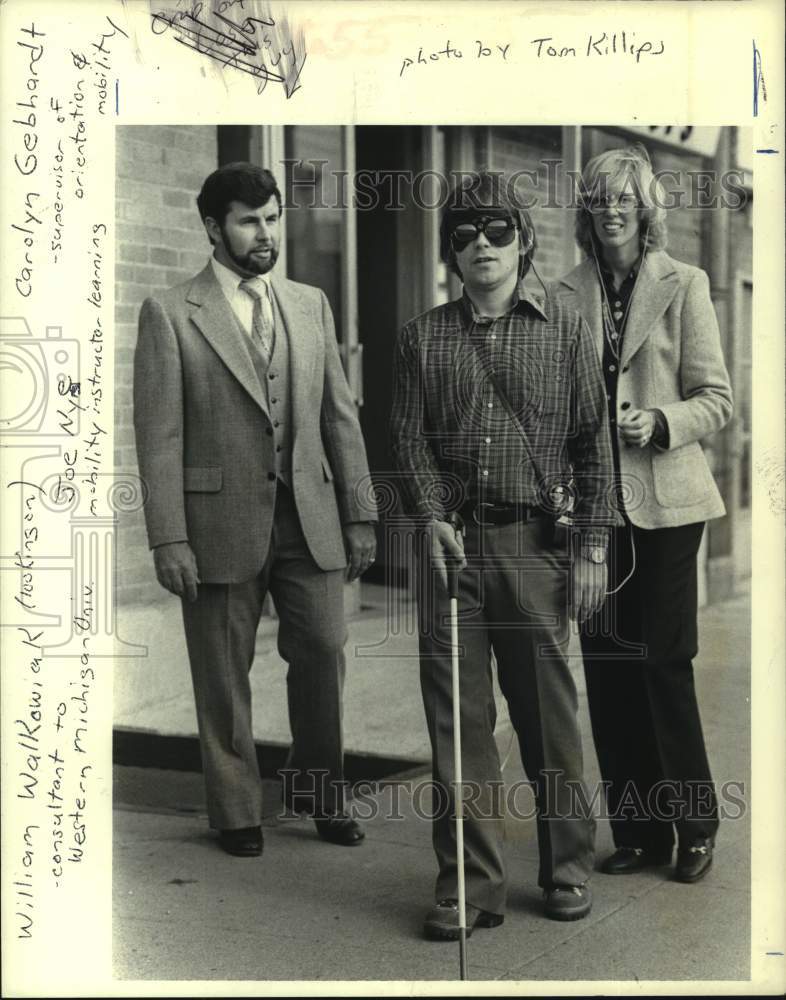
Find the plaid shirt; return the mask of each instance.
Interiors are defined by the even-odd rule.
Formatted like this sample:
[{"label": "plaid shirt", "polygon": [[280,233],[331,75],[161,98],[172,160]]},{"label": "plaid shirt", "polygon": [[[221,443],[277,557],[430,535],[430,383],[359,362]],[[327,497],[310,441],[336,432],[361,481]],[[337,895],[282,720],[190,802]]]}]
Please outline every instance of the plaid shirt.
[{"label": "plaid shirt", "polygon": [[[545,310],[533,299],[523,294],[505,315],[492,319],[479,317],[465,291],[461,299],[435,308],[408,322],[401,331],[395,351],[391,427],[393,459],[402,474],[402,492],[406,510],[422,519],[441,518],[470,499],[526,504],[556,510],[554,487],[567,489],[574,498],[574,519],[588,544],[605,544],[607,527],[623,523],[613,506],[612,463],[604,382],[590,332],[578,313],[552,301]],[[510,413],[490,379],[493,372],[528,440],[526,445]]]}]

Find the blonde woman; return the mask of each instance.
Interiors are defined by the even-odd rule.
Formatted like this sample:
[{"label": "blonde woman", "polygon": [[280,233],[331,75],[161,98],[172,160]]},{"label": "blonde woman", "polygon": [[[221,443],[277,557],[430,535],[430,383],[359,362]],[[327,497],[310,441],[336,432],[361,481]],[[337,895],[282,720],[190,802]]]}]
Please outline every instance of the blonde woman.
[{"label": "blonde woman", "polygon": [[626,525],[612,530],[609,549],[609,595],[604,606],[583,624],[581,638],[593,735],[603,779],[616,851],[600,865],[607,874],[625,874],[671,862],[676,828],[678,848],[675,877],[690,884],[705,876],[711,865],[719,816],[695,693],[692,660],[697,652],[697,555],[705,522],[726,512],[699,442],[725,426],[732,413],[731,392],[706,272],[669,257],[663,194],[644,147],[638,145],[604,152],[587,163],[583,173],[575,236],[587,259],[552,287],[553,296],[579,311],[591,328],[605,378],[618,497]]}]

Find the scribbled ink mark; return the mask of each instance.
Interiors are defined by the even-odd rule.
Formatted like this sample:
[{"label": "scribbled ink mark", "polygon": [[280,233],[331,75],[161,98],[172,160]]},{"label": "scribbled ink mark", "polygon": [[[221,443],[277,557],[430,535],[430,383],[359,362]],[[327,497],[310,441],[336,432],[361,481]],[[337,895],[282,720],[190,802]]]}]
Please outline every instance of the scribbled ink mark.
[{"label": "scribbled ink mark", "polygon": [[247,16],[239,23],[224,15],[227,4],[221,4],[220,10],[210,9],[200,0],[195,0],[188,10],[174,10],[160,9],[151,13],[151,31],[157,36],[172,31],[176,41],[212,59],[222,65],[236,69],[258,80],[257,93],[261,94],[271,81],[282,85],[288,100],[301,87],[300,79],[307,56],[303,32],[291,29],[286,18],[275,20],[268,12],[259,17]]},{"label": "scribbled ink mark", "polygon": [[760,92],[763,99],[766,103],[767,97],[766,87],[762,70],[762,63],[761,54],[757,47],[754,38],[753,43],[753,117],[758,116],[759,96]]}]

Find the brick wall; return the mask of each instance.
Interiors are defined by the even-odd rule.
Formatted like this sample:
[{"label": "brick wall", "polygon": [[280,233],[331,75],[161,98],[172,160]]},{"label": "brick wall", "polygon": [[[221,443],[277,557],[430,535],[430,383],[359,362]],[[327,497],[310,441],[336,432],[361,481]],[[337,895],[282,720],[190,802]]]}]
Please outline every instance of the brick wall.
[{"label": "brick wall", "polygon": [[[138,474],[132,422],[132,370],[139,309],[145,297],[190,277],[204,266],[210,249],[194,201],[205,177],[217,166],[216,126],[117,126],[116,203],[117,232],[116,259],[116,355],[115,462],[118,472]],[[154,575],[141,511],[120,516],[118,528],[118,601],[132,603],[159,600],[161,592]]]},{"label": "brick wall", "polygon": [[[537,199],[538,204],[529,211],[537,237],[537,247],[534,262],[544,282],[559,277],[572,267],[572,260],[566,259],[565,248],[566,233],[573,225],[573,215],[561,208],[546,207],[543,203],[548,200],[549,177],[543,160],[561,158],[561,130],[500,126],[492,129],[490,153],[491,168],[513,174],[519,171],[527,171],[537,174],[537,183],[531,182],[529,177],[521,177],[517,186],[517,193],[531,200]],[[537,279],[532,275],[527,280],[528,287],[534,292],[541,291]]]}]

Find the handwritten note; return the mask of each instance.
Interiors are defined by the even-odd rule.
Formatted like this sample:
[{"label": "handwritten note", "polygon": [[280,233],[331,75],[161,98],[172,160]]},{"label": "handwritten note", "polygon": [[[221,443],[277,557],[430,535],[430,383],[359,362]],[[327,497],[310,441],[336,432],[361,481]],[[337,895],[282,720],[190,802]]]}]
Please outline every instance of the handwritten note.
[{"label": "handwritten note", "polygon": [[485,44],[481,39],[476,39],[472,45],[460,48],[453,46],[448,40],[444,48],[434,51],[424,51],[422,45],[418,50],[417,55],[412,57],[405,57],[401,65],[399,76],[403,76],[405,71],[414,66],[427,66],[441,61],[462,60],[466,57],[471,60],[483,60],[492,58],[506,61],[511,45],[507,43],[503,45],[496,43],[492,45]]},{"label": "handwritten note", "polygon": [[30,956],[30,971],[47,966],[36,948],[43,945],[52,962],[66,967],[79,930],[108,889],[106,804],[111,785],[105,738],[111,674],[114,571],[105,554],[112,551],[116,517],[112,508],[112,396],[105,358],[111,345],[113,211],[106,194],[106,152],[113,140],[116,64],[125,54],[131,36],[121,17],[98,10],[65,29],[62,18],[49,11],[31,18],[18,7],[7,18],[14,44],[4,52],[14,90],[11,110],[4,123],[3,184],[8,212],[0,342],[9,393],[3,403],[0,431],[4,453],[0,482],[3,510],[3,660],[13,666],[5,686],[6,770],[4,827],[8,850],[3,889],[13,901],[11,938],[21,950],[11,957],[18,964]]},{"label": "handwritten note", "polygon": [[527,47],[518,46],[514,49],[512,43],[507,41],[503,44],[477,38],[470,44],[454,45],[448,40],[443,48],[429,50],[421,46],[416,54],[405,55],[400,64],[399,77],[403,77],[406,72],[419,68],[459,61],[473,63],[489,61],[515,63],[517,54],[523,52],[523,59],[547,60],[558,59],[595,59],[624,58],[634,65],[639,64],[644,56],[662,56],[666,50],[664,39],[653,40],[639,38],[636,32],[623,30],[610,33],[603,31],[586,34],[580,41],[569,44],[550,35],[530,39]]},{"label": "handwritten note", "polygon": [[[277,20],[267,11],[267,5],[249,0],[224,0],[211,4],[195,0],[184,7],[180,1],[173,7],[153,3],[151,14],[151,32],[157,36],[169,36],[175,41],[207,57],[220,65],[250,75],[257,83],[257,93],[262,94],[270,82],[282,85],[288,100],[301,86],[300,80],[307,54],[302,32],[291,29],[286,18]],[[247,13],[250,9],[255,11],[254,15]]]},{"label": "handwritten note", "polygon": [[606,58],[626,58],[637,65],[644,56],[662,56],[666,50],[664,40],[639,39],[636,32],[623,30],[609,33],[605,31],[587,34],[581,41],[568,45],[564,44],[564,40],[548,36],[532,39],[530,43],[538,59],[571,58],[583,57],[587,59]]}]

